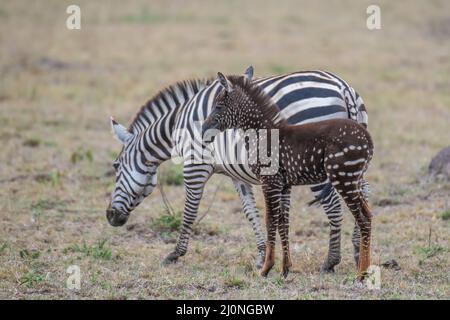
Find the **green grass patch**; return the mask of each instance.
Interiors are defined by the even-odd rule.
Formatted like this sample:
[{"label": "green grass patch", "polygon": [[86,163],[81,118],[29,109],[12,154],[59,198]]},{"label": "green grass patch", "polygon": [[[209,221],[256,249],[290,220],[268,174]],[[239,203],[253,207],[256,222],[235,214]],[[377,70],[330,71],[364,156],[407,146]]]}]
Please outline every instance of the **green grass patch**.
[{"label": "green grass patch", "polygon": [[34,250],[24,249],[19,251],[19,254],[22,259],[35,259],[39,258],[40,254],[41,253],[37,250]]},{"label": "green grass patch", "polygon": [[356,282],[358,277],[357,273],[351,272],[350,272],[346,274],[345,277],[342,282],[343,285],[351,286],[352,285]]},{"label": "green grass patch", "polygon": [[8,247],[9,246],[7,242],[3,242],[0,246],[0,255],[1,255],[5,252]]},{"label": "green grass patch", "polygon": [[441,216],[442,220],[446,221],[449,220],[450,220],[450,209],[445,211],[441,214]]},{"label": "green grass patch", "polygon": [[25,285],[30,288],[37,284],[41,283],[45,281],[45,276],[42,274],[33,270],[27,273],[20,278],[20,285]]},{"label": "green grass patch", "polygon": [[79,149],[77,151],[73,152],[70,159],[73,165],[74,164],[79,163],[79,162],[87,160],[88,162],[92,162],[93,160],[93,154],[91,150]]},{"label": "green grass patch", "polygon": [[171,166],[164,168],[160,172],[158,178],[159,182],[165,185],[182,185],[184,180],[183,170],[183,166],[181,165],[171,165]]},{"label": "green grass patch", "polygon": [[98,241],[95,245],[87,245],[84,241],[81,246],[77,244],[72,245],[68,248],[64,249],[65,254],[69,252],[81,253],[87,257],[91,257],[95,259],[108,260],[112,260],[113,256],[112,250],[106,246],[106,239]]},{"label": "green grass patch", "polygon": [[230,288],[242,289],[242,288],[246,287],[247,284],[246,284],[245,280],[235,275],[227,275],[229,276],[224,279],[224,285]]},{"label": "green grass patch", "polygon": [[446,250],[445,248],[439,245],[435,244],[425,247],[420,247],[416,249],[416,253],[420,256],[419,265],[423,264],[425,261],[429,259],[439,255],[445,252]]},{"label": "green grass patch", "polygon": [[167,213],[162,214],[159,216],[153,219],[151,223],[151,228],[155,231],[163,233],[179,231],[180,228],[182,223],[182,213],[177,211],[174,215]]}]

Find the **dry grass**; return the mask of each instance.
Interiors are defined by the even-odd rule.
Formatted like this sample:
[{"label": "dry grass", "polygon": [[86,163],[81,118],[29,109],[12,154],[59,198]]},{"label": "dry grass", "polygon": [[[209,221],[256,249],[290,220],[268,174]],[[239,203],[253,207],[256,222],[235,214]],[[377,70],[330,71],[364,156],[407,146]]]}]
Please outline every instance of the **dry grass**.
[{"label": "dry grass", "polygon": [[[3,1],[0,7],[0,193],[0,298],[24,299],[61,298],[199,298],[360,299],[449,298],[449,224],[448,217],[450,187],[448,183],[427,182],[424,178],[429,160],[441,148],[449,144],[450,94],[450,59],[449,1],[381,1],[382,30],[370,32],[365,26],[367,1],[284,1],[225,1],[217,2],[191,1],[187,4],[174,1],[114,1],[109,2],[77,1],[82,9],[82,31],[70,31],[65,28],[65,8],[70,2],[55,0],[45,2]],[[240,210],[239,200],[228,179],[214,176],[208,186],[200,214],[210,205],[217,183],[222,184],[210,212],[197,227],[187,255],[175,266],[163,267],[160,262],[173,248],[176,232],[161,229],[155,223],[164,210],[158,190],[134,212],[125,228],[114,229],[107,224],[104,212],[113,183],[110,173],[111,160],[120,148],[110,134],[108,119],[111,114],[124,123],[130,121],[140,106],[160,88],[182,78],[211,75],[218,71],[239,72],[252,63],[258,75],[317,68],[333,71],[349,81],[363,96],[369,111],[371,131],[375,139],[376,153],[368,178],[373,187],[372,205],[375,213],[373,251],[374,262],[379,264],[395,258],[402,270],[382,269],[382,290],[372,291],[351,284],[354,274],[350,238],[352,219],[346,214],[343,242],[343,260],[335,275],[320,275],[317,270],[325,255],[328,236],[325,217],[320,209],[305,207],[311,195],[305,188],[296,188],[293,198],[292,239],[294,271],[285,282],[274,271],[268,279],[261,279],[253,267],[255,248],[252,233]],[[66,267],[79,264],[82,274],[81,291],[66,290]],[[172,186],[165,189],[176,211],[183,210],[182,186]],[[257,204],[263,207],[260,191]]]}]

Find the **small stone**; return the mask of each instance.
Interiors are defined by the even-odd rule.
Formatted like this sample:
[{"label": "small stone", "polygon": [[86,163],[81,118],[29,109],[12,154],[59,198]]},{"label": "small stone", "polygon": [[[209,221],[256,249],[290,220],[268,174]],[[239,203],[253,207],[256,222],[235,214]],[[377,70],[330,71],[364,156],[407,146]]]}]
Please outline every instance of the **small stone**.
[{"label": "small stone", "polygon": [[402,270],[401,269],[401,268],[395,259],[391,259],[383,263],[382,266],[383,267],[387,269],[392,269],[396,271]]},{"label": "small stone", "polygon": [[446,180],[450,180],[450,146],[443,149],[434,157],[430,163],[429,167],[429,171],[430,175],[434,177],[438,177],[438,176],[443,178]]}]

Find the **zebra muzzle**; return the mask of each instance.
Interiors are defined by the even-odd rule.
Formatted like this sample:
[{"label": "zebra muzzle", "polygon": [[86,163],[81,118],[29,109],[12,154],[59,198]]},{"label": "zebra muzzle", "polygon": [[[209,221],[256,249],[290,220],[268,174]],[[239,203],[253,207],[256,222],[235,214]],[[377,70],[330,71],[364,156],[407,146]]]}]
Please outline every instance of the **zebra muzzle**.
[{"label": "zebra muzzle", "polygon": [[120,211],[110,207],[106,211],[106,215],[107,219],[111,226],[118,227],[123,225],[127,222],[129,215]]}]

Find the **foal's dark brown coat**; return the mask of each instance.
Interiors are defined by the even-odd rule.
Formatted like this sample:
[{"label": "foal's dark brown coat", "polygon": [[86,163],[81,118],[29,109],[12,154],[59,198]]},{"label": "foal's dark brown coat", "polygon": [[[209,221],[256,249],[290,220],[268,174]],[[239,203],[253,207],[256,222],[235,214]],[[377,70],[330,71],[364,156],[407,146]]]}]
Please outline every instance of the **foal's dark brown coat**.
[{"label": "foal's dark brown coat", "polygon": [[261,274],[266,276],[274,264],[274,248],[277,228],[282,242],[283,253],[282,272],[286,277],[291,263],[288,236],[288,219],[281,203],[281,197],[290,192],[290,187],[294,185],[303,185],[320,183],[328,179],[339,193],[354,216],[361,232],[361,239],[359,267],[361,277],[370,265],[371,212],[361,192],[361,181],[373,154],[373,142],[367,130],[352,120],[331,120],[301,125],[289,125],[281,115],[277,106],[259,88],[242,78],[226,78],[219,73],[219,81],[225,89],[217,98],[215,111],[204,121],[207,128],[213,127],[222,130],[230,128],[253,129],[278,129],[279,135],[278,155],[279,159],[279,169],[275,174],[269,175],[262,174],[260,162],[249,166],[262,183],[266,206],[267,244],[266,259]]}]

